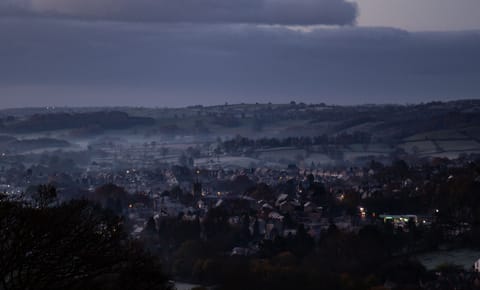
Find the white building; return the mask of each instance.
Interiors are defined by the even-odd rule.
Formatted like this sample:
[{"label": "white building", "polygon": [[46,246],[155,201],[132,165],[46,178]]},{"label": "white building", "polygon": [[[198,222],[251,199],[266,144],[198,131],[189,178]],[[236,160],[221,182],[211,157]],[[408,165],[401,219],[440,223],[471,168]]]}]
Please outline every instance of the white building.
[{"label": "white building", "polygon": [[480,272],[480,259],[478,259],[474,264],[474,271],[476,272]]}]

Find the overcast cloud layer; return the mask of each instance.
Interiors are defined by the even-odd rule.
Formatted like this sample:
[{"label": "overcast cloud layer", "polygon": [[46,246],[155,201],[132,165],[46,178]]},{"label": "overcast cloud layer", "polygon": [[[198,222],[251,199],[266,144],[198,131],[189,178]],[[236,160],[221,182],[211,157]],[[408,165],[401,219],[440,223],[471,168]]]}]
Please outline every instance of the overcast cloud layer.
[{"label": "overcast cloud layer", "polygon": [[0,15],[6,16],[70,18],[104,20],[147,22],[170,22],[213,23],[242,23],[303,25],[308,24],[341,25],[353,24],[357,16],[357,4],[343,0],[0,0]]},{"label": "overcast cloud layer", "polygon": [[131,24],[96,22],[92,23],[57,20],[43,20],[1,19],[0,25],[0,94],[2,107],[52,105],[120,105],[175,106],[194,104],[208,104],[250,102],[283,102],[294,100],[307,102],[350,103],[400,103],[425,101],[437,99],[478,98],[480,89],[480,32],[414,33],[393,29],[354,28],[320,29],[305,33],[278,27],[260,27],[253,25],[205,25],[199,26],[184,24]]},{"label": "overcast cloud layer", "polygon": [[480,0],[353,0],[358,4],[359,10],[359,17],[356,24],[363,26],[382,26],[397,27],[408,30],[421,31],[431,30],[440,31],[465,30],[480,29]]}]

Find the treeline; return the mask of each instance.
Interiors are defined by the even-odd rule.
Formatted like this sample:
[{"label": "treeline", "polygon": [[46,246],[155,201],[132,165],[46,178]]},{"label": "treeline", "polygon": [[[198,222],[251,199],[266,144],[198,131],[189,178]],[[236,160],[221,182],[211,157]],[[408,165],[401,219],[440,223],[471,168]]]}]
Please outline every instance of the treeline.
[{"label": "treeline", "polygon": [[[217,285],[218,289],[339,289],[343,290],[366,289],[375,289],[388,281],[397,285],[397,289],[421,289],[421,282],[433,281],[437,278],[429,272],[417,261],[410,257],[419,240],[430,239],[431,233],[425,229],[412,227],[409,232],[395,231],[391,225],[366,226],[357,233],[345,233],[340,231],[332,224],[328,230],[322,233],[318,241],[314,240],[303,226],[299,225],[295,235],[289,235],[285,237],[277,236],[271,240],[263,239],[255,232],[248,231],[249,218],[245,214],[240,225],[233,226],[228,223],[228,214],[217,208],[207,214],[204,220],[186,221],[180,217],[176,219],[161,220],[157,230],[152,219],[146,229],[143,238],[163,256],[173,275],[181,279],[205,285]],[[252,241],[258,241],[258,252],[250,255],[231,255],[230,251],[235,247],[248,247]]]},{"label": "treeline", "polygon": [[426,212],[436,209],[440,211],[436,215],[439,222],[459,225],[465,223],[472,225],[474,231],[480,233],[480,176],[480,159],[474,160],[460,166],[447,159],[436,159],[431,162],[415,166],[409,166],[404,160],[397,160],[387,167],[377,162],[371,162],[370,167],[376,172],[369,178],[371,183],[379,185],[371,196],[363,200],[363,205],[367,206],[369,210],[378,212],[385,211],[392,213],[411,212]]},{"label": "treeline", "polygon": [[100,111],[102,112],[84,113],[77,113],[71,114],[67,113],[45,114],[36,114],[31,116],[27,119],[5,124],[3,130],[7,132],[24,133],[57,130],[96,127],[103,129],[122,129],[135,126],[150,125],[154,124],[154,119],[145,117],[133,117],[124,112],[114,111]]},{"label": "treeline", "polygon": [[224,141],[220,143],[219,148],[220,149],[228,153],[238,152],[242,151],[246,148],[253,149],[264,149],[285,147],[306,148],[313,146],[339,145],[362,144],[369,144],[372,137],[370,133],[357,131],[352,133],[344,133],[333,135],[327,135],[325,134],[312,137],[308,136],[280,138],[269,138],[251,139],[246,137],[238,136],[233,139]]},{"label": "treeline", "polygon": [[56,192],[53,186],[40,186],[32,204],[8,200],[5,195],[0,195],[0,289],[6,290],[15,289],[123,289],[127,290],[144,289],[172,289],[168,278],[163,272],[158,260],[145,252],[142,245],[130,239],[124,229],[123,218],[90,202],[83,200],[59,204],[55,202]]}]

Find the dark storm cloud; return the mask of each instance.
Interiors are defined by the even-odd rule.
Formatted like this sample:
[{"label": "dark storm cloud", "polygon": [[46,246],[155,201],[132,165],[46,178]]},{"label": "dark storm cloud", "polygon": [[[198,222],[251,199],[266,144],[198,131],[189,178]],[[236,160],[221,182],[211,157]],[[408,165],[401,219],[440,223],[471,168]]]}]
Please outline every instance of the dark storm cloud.
[{"label": "dark storm cloud", "polygon": [[45,17],[52,17],[143,22],[166,22],[217,23],[248,23],[302,25],[308,24],[345,25],[353,24],[357,16],[357,4],[343,0],[114,0],[0,0],[0,15],[6,16]]},{"label": "dark storm cloud", "polygon": [[267,101],[282,102],[294,99],[307,102],[354,103],[387,102],[417,102],[435,99],[478,98],[480,89],[480,32],[413,33],[392,29],[347,28],[337,29],[318,29],[308,33],[277,27],[261,27],[250,25],[157,25],[113,23],[91,23],[68,21],[5,19],[0,21],[0,106],[60,104],[74,105],[117,104],[144,105],[177,105]]}]

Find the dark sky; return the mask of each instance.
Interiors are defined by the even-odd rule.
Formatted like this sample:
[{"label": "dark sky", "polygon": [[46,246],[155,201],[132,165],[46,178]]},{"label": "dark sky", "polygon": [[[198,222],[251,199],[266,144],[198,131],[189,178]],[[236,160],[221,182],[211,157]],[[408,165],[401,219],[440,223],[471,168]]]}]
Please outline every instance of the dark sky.
[{"label": "dark sky", "polygon": [[0,107],[47,106],[84,106],[113,105],[165,106],[251,102],[287,102],[291,100],[343,104],[374,103],[406,103],[480,97],[480,14],[480,1],[476,0],[358,0],[354,3],[342,0],[59,0],[0,0]]}]

